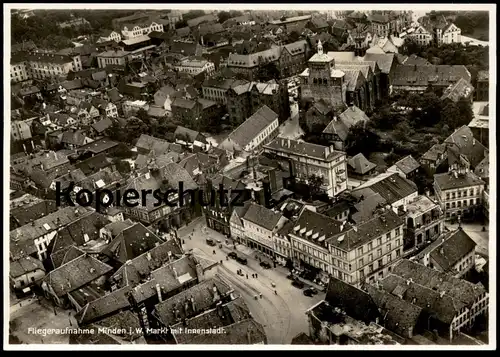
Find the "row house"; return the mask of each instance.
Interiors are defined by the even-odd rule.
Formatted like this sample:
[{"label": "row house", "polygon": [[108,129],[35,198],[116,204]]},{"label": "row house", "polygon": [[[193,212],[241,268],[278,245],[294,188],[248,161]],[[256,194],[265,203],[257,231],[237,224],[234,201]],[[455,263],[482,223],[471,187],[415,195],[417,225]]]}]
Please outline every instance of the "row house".
[{"label": "row house", "polygon": [[96,56],[99,68],[105,68],[109,65],[115,65],[124,66],[128,63],[128,59],[131,52],[116,49],[114,50],[107,51],[100,53]]},{"label": "row house", "polygon": [[306,26],[313,16],[310,15],[299,16],[279,19],[277,20],[272,20],[267,23],[273,28],[281,28],[285,30],[285,31],[289,33],[293,31],[301,32]]},{"label": "row house", "polygon": [[347,189],[347,166],[346,153],[332,149],[334,148],[315,144],[282,138],[277,138],[270,143],[264,146],[264,152],[274,156],[290,165],[291,163],[292,176],[296,178],[300,181],[308,182],[312,175],[321,177],[323,181],[320,189],[325,192],[332,198]]},{"label": "row house", "polygon": [[227,67],[236,73],[240,74],[250,81],[255,79],[261,67],[270,64],[274,64],[279,71],[281,78],[289,77],[297,74],[301,72],[308,58],[309,48],[306,40],[301,40],[293,43],[276,47],[263,51],[246,55],[230,54],[227,60]]},{"label": "row house", "polygon": [[447,153],[447,149],[445,144],[434,144],[431,148],[422,155],[419,161],[422,167],[428,175],[432,176],[436,172],[437,168],[444,164],[446,164],[448,159]]},{"label": "row house", "polygon": [[373,282],[384,277],[390,272],[392,264],[402,257],[403,247],[403,231],[404,221],[395,213],[391,210],[385,210],[375,217],[361,224],[352,226],[346,222],[337,221],[318,213],[304,209],[289,235],[291,240],[293,254],[292,259],[294,265],[306,270],[310,269],[318,271],[319,277],[326,284],[330,275],[355,286],[361,286],[366,282]]},{"label": "row house", "polygon": [[154,22],[147,22],[139,24],[128,24],[124,26],[121,32],[124,40],[128,40],[143,36],[143,35],[147,35],[153,31],[158,32],[164,32],[163,24],[159,23],[152,21]]},{"label": "row house", "polygon": [[194,76],[198,75],[204,72],[206,76],[210,76],[214,74],[215,70],[215,64],[212,62],[204,60],[189,59],[185,59],[179,64],[173,67],[180,72],[188,73]]},{"label": "row house", "polygon": [[430,331],[435,330],[440,335],[451,341],[462,332],[468,332],[478,317],[488,315],[489,305],[489,294],[481,283],[475,284],[448,274],[402,258],[394,267],[391,274],[380,282],[380,286],[386,291],[404,300],[421,307],[424,315],[425,328]]},{"label": "row house", "polygon": [[290,117],[290,108],[287,84],[283,82],[277,83],[244,82],[237,85],[230,86],[225,93],[226,108],[231,122],[235,125],[241,124],[263,106],[267,106],[272,110],[279,115],[279,122],[282,123]]},{"label": "row house", "polygon": [[407,214],[405,218],[406,220],[404,249],[405,253],[409,250],[418,249],[420,248],[430,241],[436,240],[444,231],[444,215],[443,211],[439,205],[427,196],[419,196],[407,205]]},{"label": "row house", "polygon": [[278,134],[279,121],[278,114],[271,110],[268,106],[264,105],[232,132],[229,135],[224,141],[220,143],[218,147],[230,152],[241,153],[249,153],[254,151],[258,151],[265,145],[275,138]]},{"label": "row house", "polygon": [[11,66],[10,70],[11,74],[11,81],[16,82],[24,81],[30,79],[42,79],[55,77],[59,76],[66,77],[70,71],[76,72],[82,70],[82,64],[80,55],[60,55],[51,53],[33,52],[29,52],[25,53],[17,53],[11,57]]},{"label": "row house", "polygon": [[97,109],[99,111],[100,115],[102,115],[109,118],[117,118],[118,116],[117,106],[113,103],[110,101],[98,98],[93,98],[91,102],[93,107]]},{"label": "row house", "polygon": [[119,43],[122,39],[121,35],[119,32],[111,30],[104,30],[100,35],[99,40],[98,38],[97,43],[107,42],[112,41],[116,41],[114,42]]},{"label": "row house", "polygon": [[420,263],[426,266],[444,273],[450,274],[461,279],[466,279],[475,268],[476,243],[470,237],[460,226],[458,229],[452,232],[448,232],[441,237],[418,254],[417,258]]},{"label": "row house", "polygon": [[93,210],[86,207],[67,207],[58,210],[21,227],[15,229],[10,232],[10,260],[14,261],[27,256],[31,256],[42,261],[48,258],[50,245],[57,235],[58,231],[83,217],[93,214]]},{"label": "row house", "polygon": [[423,25],[419,25],[412,33],[408,33],[406,37],[409,39],[411,39],[421,46],[429,46],[433,41],[433,33],[424,26]]},{"label": "row house", "polygon": [[447,219],[454,218],[472,213],[473,214],[480,211],[482,206],[483,194],[485,182],[476,175],[475,173],[465,169],[454,170],[447,173],[435,174],[433,186],[436,197],[438,202],[444,211]]},{"label": "row house", "polygon": [[255,203],[251,203],[241,219],[244,228],[245,244],[249,247],[257,250],[270,257],[274,258],[275,256],[274,237],[276,233],[288,220],[283,216],[281,212],[277,212]]},{"label": "row house", "polygon": [[205,81],[202,86],[202,94],[205,99],[211,100],[221,104],[226,105],[227,103],[227,94],[230,88],[234,88],[247,83],[248,82],[240,80],[234,79],[223,79],[219,80],[210,78]]}]

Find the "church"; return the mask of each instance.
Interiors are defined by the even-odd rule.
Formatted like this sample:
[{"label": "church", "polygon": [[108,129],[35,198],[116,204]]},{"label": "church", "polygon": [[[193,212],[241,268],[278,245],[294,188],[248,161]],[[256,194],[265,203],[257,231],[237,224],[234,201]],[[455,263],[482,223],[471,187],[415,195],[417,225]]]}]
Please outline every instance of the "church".
[{"label": "church", "polygon": [[354,56],[353,52],[332,52],[324,53],[322,43],[318,40],[317,51],[308,61],[308,68],[299,75],[301,79],[300,94],[300,104],[305,113],[305,121],[309,130],[323,130],[330,121],[344,111],[348,106],[355,106],[364,112],[370,113],[374,110],[376,101],[380,100],[382,93],[380,86],[380,69],[376,61],[366,61],[362,58]]}]

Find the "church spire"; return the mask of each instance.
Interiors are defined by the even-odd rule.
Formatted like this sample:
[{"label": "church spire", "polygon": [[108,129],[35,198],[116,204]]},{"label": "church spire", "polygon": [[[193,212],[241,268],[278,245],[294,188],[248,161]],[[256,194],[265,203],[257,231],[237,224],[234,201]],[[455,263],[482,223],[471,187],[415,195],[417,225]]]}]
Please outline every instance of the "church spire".
[{"label": "church spire", "polygon": [[323,47],[321,41],[322,40],[318,40],[317,49],[317,53],[320,55],[324,54],[323,53]]}]

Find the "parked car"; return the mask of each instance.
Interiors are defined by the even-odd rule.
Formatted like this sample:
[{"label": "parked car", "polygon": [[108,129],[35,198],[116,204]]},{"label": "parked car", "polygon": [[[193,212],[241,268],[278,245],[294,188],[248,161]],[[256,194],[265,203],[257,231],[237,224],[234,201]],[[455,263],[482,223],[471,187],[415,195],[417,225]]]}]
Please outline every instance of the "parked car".
[{"label": "parked car", "polygon": [[310,297],[314,296],[314,295],[318,294],[318,292],[315,288],[311,287],[308,288],[303,291],[303,293],[304,295]]},{"label": "parked car", "polygon": [[271,267],[272,267],[270,263],[266,262],[262,261],[264,262],[260,262],[260,266],[264,268],[265,269],[271,269]]},{"label": "parked car", "polygon": [[237,259],[238,256],[237,255],[235,252],[230,252],[229,254],[228,252],[228,257],[232,259]]},{"label": "parked car", "polygon": [[293,282],[292,280],[292,285],[297,288],[302,289],[303,289],[305,285],[302,281],[298,280],[294,280]]},{"label": "parked car", "polygon": [[206,243],[210,246],[216,246],[216,242],[212,239],[208,238],[210,239],[206,239]]},{"label": "parked car", "polygon": [[246,265],[247,265],[248,261],[246,260],[248,259],[238,256],[234,259],[237,259],[235,260],[241,264]]}]

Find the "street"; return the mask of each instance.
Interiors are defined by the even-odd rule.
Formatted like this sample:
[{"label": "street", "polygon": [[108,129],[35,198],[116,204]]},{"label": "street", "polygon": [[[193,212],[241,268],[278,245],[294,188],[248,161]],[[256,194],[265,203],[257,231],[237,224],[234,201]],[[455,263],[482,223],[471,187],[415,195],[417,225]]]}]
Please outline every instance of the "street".
[{"label": "street", "polygon": [[[305,311],[312,306],[323,299],[325,294],[321,293],[313,297],[304,296],[301,290],[292,286],[291,281],[287,278],[288,270],[280,266],[266,270],[262,268],[249,248],[236,245],[238,254],[247,258],[248,264],[244,266],[232,259],[226,260],[227,254],[231,251],[235,251],[233,247],[225,244],[226,237],[206,227],[204,216],[186,227],[181,228],[178,232],[179,237],[185,241],[183,246],[186,251],[193,248],[195,252],[202,252],[210,259],[222,261],[222,265],[218,267],[220,276],[225,280],[243,297],[256,321],[263,325],[267,335],[269,344],[289,344],[294,337],[301,332],[308,333],[308,324]],[[222,248],[209,246],[206,242],[207,238],[222,241]],[[242,269],[244,276],[240,276],[236,273],[237,269]],[[251,278],[256,273],[258,278]],[[192,232],[192,239],[188,238]],[[208,234],[204,233],[205,228]],[[258,297],[262,293],[262,298]]]},{"label": "street", "polygon": [[289,139],[296,140],[300,138],[304,134],[303,130],[299,127],[299,114],[298,110],[299,110],[297,102],[290,102],[291,115],[289,119],[284,122],[279,128],[279,137],[287,138]]},{"label": "street", "polygon": [[[466,223],[462,223],[462,229],[477,243],[476,249],[476,253],[482,256],[487,259],[489,255],[489,226],[485,224],[486,231],[482,232],[483,225],[476,223],[472,223],[470,224]],[[450,230],[453,231],[458,228],[458,224],[454,224],[446,223],[446,227]]]}]

